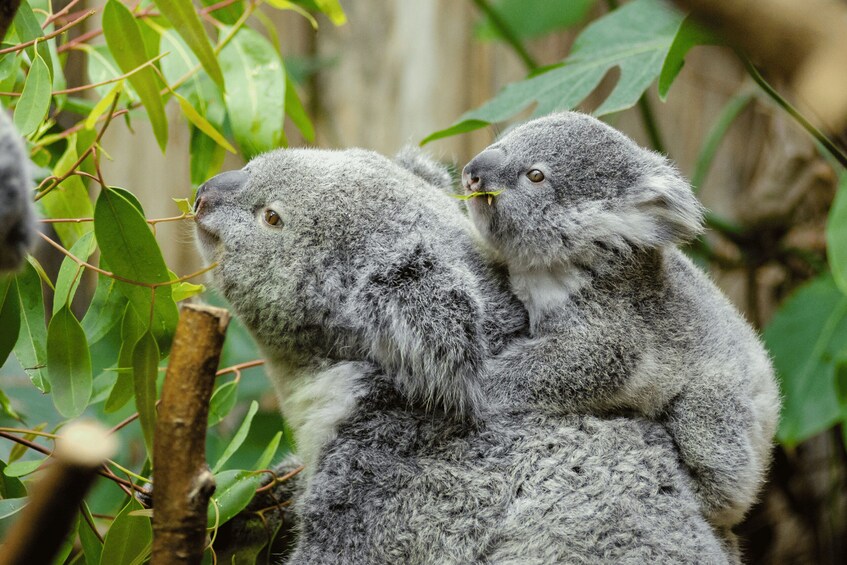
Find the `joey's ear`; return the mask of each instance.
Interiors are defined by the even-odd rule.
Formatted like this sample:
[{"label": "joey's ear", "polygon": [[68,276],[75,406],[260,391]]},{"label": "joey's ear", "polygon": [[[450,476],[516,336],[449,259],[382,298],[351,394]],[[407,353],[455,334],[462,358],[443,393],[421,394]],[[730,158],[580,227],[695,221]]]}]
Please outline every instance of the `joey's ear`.
[{"label": "joey's ear", "polygon": [[399,390],[411,401],[421,403],[427,407],[440,406],[448,412],[473,419],[479,408],[480,396],[479,377],[486,348],[482,327],[483,314],[481,301],[470,273],[447,262],[423,242],[417,241],[407,246],[388,261],[376,266],[362,278],[352,302],[354,306],[353,319],[363,325],[369,356],[396,377]]},{"label": "joey's ear", "polygon": [[694,194],[689,184],[673,167],[663,162],[661,167],[645,175],[634,195],[635,205],[640,212],[648,215],[649,223],[655,228],[649,239],[651,244],[657,246],[684,244],[696,238],[703,230],[703,219],[704,209]]},{"label": "joey's ear", "polygon": [[406,169],[433,185],[447,192],[454,192],[454,187],[453,178],[448,168],[434,159],[428,154],[416,146],[410,145],[405,145],[395,157],[395,162]]}]

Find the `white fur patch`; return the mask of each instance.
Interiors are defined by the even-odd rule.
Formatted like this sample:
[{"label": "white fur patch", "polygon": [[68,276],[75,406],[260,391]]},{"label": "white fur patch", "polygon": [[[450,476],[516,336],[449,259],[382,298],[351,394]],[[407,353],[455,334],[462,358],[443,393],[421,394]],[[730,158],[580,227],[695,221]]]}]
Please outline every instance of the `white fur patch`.
[{"label": "white fur patch", "polygon": [[342,362],[325,369],[296,369],[271,363],[270,371],[277,393],[284,418],[293,429],[297,445],[297,451],[305,466],[307,475],[313,469],[324,445],[335,437],[338,425],[352,414],[364,388],[362,381],[367,365],[357,362]]},{"label": "white fur patch", "polygon": [[510,266],[510,279],[513,291],[525,306],[529,315],[531,332],[535,332],[539,323],[551,313],[557,313],[563,309],[569,301],[571,296],[590,281],[587,277],[577,269],[561,267],[533,267],[519,270]]}]

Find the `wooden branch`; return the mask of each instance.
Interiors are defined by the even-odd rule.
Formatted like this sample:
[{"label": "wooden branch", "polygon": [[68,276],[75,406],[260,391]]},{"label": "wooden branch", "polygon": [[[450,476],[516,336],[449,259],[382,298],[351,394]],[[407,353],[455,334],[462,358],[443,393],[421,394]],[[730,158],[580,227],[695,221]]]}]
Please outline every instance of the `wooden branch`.
[{"label": "wooden branch", "polygon": [[154,500],[152,565],[176,564],[195,565],[201,562],[206,539],[206,518],[209,499],[215,488],[214,479],[206,463],[205,444],[209,403],[213,390],[219,361],[229,317],[227,310],[197,305],[187,305],[182,308],[171,352],[171,356],[163,387],[154,442]]},{"label": "wooden branch", "polygon": [[3,0],[0,4],[0,42],[4,39],[7,31],[15,16],[20,4],[20,0]]},{"label": "wooden branch", "polygon": [[93,422],[76,422],[67,426],[58,440],[51,464],[44,472],[44,476],[31,490],[30,500],[6,537],[0,557],[0,565],[29,565],[37,563],[50,563],[68,534],[81,502],[101,467],[116,450],[117,440],[103,427]]},{"label": "wooden branch", "polygon": [[756,63],[771,72],[791,78],[798,105],[806,112],[815,118],[819,126],[831,133],[839,134],[847,125],[847,47],[847,5],[837,0],[695,0],[673,0],[704,24],[716,30],[732,43],[749,53]]}]

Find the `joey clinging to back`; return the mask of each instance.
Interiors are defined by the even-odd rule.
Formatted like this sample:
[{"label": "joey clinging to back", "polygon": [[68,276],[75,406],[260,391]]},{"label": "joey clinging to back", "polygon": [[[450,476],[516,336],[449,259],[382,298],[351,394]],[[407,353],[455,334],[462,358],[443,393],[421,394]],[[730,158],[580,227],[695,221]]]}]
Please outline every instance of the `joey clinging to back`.
[{"label": "joey clinging to back", "polygon": [[770,458],[770,448],[778,417],[779,400],[770,361],[754,331],[712,283],[675,247],[701,233],[702,209],[685,180],[663,156],[641,148],[624,135],[590,116],[571,112],[544,117],[516,128],[474,158],[463,170],[465,192],[501,192],[492,198],[472,198],[468,203],[470,215],[479,232],[507,265],[513,290],[528,309],[532,337],[515,342],[492,362],[494,374],[509,384],[505,402],[526,402],[553,410],[584,411],[634,410],[665,423],[691,473],[705,514],[715,525],[730,526],[738,522],[754,500]]}]

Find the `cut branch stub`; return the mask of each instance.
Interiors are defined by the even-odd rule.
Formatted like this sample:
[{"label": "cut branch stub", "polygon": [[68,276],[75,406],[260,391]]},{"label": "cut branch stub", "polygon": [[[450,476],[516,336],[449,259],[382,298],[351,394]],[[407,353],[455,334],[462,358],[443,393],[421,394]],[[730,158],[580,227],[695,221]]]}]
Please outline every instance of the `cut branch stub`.
[{"label": "cut branch stub", "polygon": [[152,565],[201,563],[205,540],[206,517],[209,499],[215,488],[214,479],[206,464],[205,443],[209,402],[213,391],[216,374],[229,317],[227,310],[205,306],[187,305],[182,308],[174,339],[162,392],[154,443],[154,501]]},{"label": "cut branch stub", "polygon": [[109,434],[107,429],[93,422],[75,422],[67,426],[58,440],[50,465],[44,472],[44,477],[32,488],[29,502],[3,542],[3,549],[0,553],[0,565],[29,565],[37,563],[51,563],[66,537],[79,510],[80,504],[101,467],[116,450],[118,440]]}]

